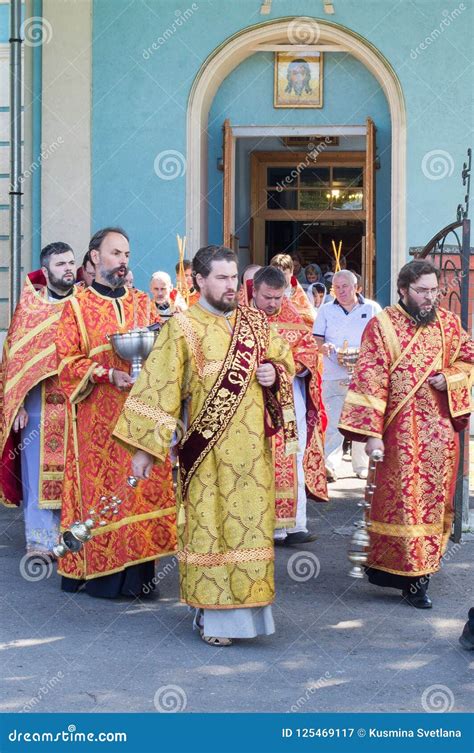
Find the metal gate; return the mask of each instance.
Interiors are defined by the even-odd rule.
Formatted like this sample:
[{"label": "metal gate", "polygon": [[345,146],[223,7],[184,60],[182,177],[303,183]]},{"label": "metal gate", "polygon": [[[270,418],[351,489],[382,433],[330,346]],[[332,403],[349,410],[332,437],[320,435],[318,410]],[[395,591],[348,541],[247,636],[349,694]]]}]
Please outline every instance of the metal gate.
[{"label": "metal gate", "polygon": [[[474,273],[474,265],[471,270],[470,222],[468,218],[469,206],[471,159],[471,149],[467,149],[467,161],[463,164],[462,181],[465,192],[464,203],[457,206],[457,219],[438,232],[422,249],[412,252],[416,259],[428,258],[440,271],[441,305],[460,316],[463,328],[472,334],[472,291],[474,286],[470,284],[470,275]],[[457,476],[455,496],[455,512],[452,537],[455,542],[459,542],[462,534],[463,516],[463,501],[465,511],[468,511],[469,489],[469,428],[459,434],[460,446],[460,462]]]}]

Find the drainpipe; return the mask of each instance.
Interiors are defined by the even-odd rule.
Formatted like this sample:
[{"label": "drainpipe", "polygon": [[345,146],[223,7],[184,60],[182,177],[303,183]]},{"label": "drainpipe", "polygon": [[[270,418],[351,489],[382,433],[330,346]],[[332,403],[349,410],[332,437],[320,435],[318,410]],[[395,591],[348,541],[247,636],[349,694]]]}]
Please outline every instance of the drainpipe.
[{"label": "drainpipe", "polygon": [[22,198],[21,169],[21,141],[22,137],[21,128],[21,47],[22,41],[20,37],[21,21],[21,0],[11,0],[10,7],[10,138],[11,157],[10,180],[10,317],[12,316],[20,296],[21,282],[21,206]]}]

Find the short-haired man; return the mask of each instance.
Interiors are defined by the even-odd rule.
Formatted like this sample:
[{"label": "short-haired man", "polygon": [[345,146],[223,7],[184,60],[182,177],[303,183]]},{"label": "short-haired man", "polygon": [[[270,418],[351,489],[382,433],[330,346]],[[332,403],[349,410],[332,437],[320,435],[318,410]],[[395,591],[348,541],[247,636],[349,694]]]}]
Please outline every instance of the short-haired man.
[{"label": "short-haired man", "polygon": [[78,279],[84,282],[85,286],[88,287],[90,286],[95,278],[95,268],[93,263],[91,259],[89,249],[84,256],[81,267],[78,270]]},{"label": "short-haired man", "polygon": [[427,609],[433,606],[426,593],[430,575],[438,570],[451,532],[453,517],[453,499],[459,456],[456,432],[467,425],[470,409],[470,385],[474,361],[474,345],[455,314],[439,306],[439,270],[428,261],[418,260],[407,264],[400,270],[397,286],[400,298],[396,306],[390,306],[369,323],[363,334],[359,359],[341,416],[340,427],[349,436],[367,440],[366,451],[381,450],[385,456],[378,470],[376,487],[368,515],[370,539],[367,570],[370,582],[383,587],[399,588],[408,603],[417,608]]},{"label": "short-haired man", "polygon": [[150,283],[150,291],[157,311],[164,324],[173,314],[187,309],[186,303],[178,291],[173,289],[171,278],[165,271],[156,271],[152,276]]},{"label": "short-haired man", "polygon": [[281,270],[285,276],[287,286],[285,294],[296,308],[300,314],[308,328],[311,330],[313,326],[315,318],[314,310],[308,300],[305,292],[301,285],[293,274],[294,268],[293,258],[288,254],[277,254],[270,260],[270,266],[275,267]]},{"label": "short-haired man", "polygon": [[[291,379],[295,370],[289,346],[272,331],[263,313],[248,307],[237,308],[238,271],[236,255],[230,248],[209,245],[199,250],[193,259],[193,275],[201,295],[199,303],[172,317],[163,329],[127,401],[114,433],[123,442],[137,450],[132,460],[133,475],[147,480],[155,463],[161,466],[177,426],[186,432],[179,446],[180,480],[178,506],[178,526],[181,600],[197,609],[195,624],[205,642],[212,646],[229,646],[233,638],[249,638],[274,632],[271,604],[274,597],[274,478],[271,445],[265,435],[266,407],[275,418],[280,415],[288,421],[285,436],[289,450],[296,441],[291,403]],[[276,382],[284,403],[279,408]]]},{"label": "short-haired man", "polygon": [[297,456],[285,456],[281,433],[274,437],[276,484],[276,509],[277,529],[275,540],[286,545],[295,545],[308,543],[316,538],[307,528],[306,505],[307,501],[306,490],[316,500],[327,501],[327,485],[324,460],[323,439],[325,417],[322,407],[319,367],[320,358],[317,346],[297,310],[285,295],[286,281],[283,272],[276,267],[268,266],[257,270],[253,279],[253,306],[266,313],[270,325],[290,346],[296,366],[296,374],[293,384],[293,390],[299,445]]},{"label": "short-haired man", "polygon": [[41,269],[29,274],[9,328],[4,348],[0,379],[0,455],[2,459],[0,473],[1,500],[8,505],[17,505],[23,500],[27,552],[51,558],[50,552],[57,542],[59,531],[59,513],[65,458],[66,409],[64,396],[59,385],[54,341],[60,316],[67,300],[75,292],[76,264],[73,251],[67,243],[55,242],[43,247],[40,256]]},{"label": "short-haired man", "polygon": [[[342,270],[334,274],[332,285],[335,297],[334,301],[320,307],[313,331],[324,357],[323,374],[323,401],[328,417],[328,424],[325,439],[325,455],[328,480],[336,482],[343,451],[343,437],[337,428],[343,404],[348,388],[348,369],[338,362],[338,352],[344,349],[356,349],[360,347],[362,334],[367,324],[376,314],[378,305],[373,302],[368,303],[357,291],[357,280],[353,273],[346,270]],[[360,478],[367,478],[368,461],[362,442],[352,441],[352,465],[354,473]]]},{"label": "short-haired man", "polygon": [[122,501],[119,513],[110,524],[96,530],[92,539],[79,553],[69,553],[59,561],[63,590],[75,593],[81,586],[91,596],[110,598],[125,596],[146,597],[154,584],[154,560],[159,557],[175,550],[175,506],[170,460],[154,471],[150,479],[135,490],[126,485],[123,470],[128,463],[127,452],[112,437],[112,430],[121,411],[132,382],[129,363],[118,357],[108,339],[108,335],[147,326],[157,318],[151,312],[151,302],[146,293],[124,287],[130,254],[128,236],[122,228],[108,227],[96,232],[88,246],[96,272],[95,281],[66,305],[58,329],[56,341],[61,385],[68,399],[69,421],[66,470],[63,491],[62,526],[67,529],[74,521],[86,518],[88,510],[103,497],[118,496]]}]

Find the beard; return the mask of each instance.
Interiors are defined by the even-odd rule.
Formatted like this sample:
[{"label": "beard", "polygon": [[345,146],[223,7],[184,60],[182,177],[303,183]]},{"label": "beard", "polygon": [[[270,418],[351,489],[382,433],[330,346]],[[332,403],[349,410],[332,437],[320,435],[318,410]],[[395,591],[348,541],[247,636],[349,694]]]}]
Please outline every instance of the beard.
[{"label": "beard", "polygon": [[422,309],[418,303],[408,294],[407,300],[404,303],[407,311],[415,321],[418,327],[425,326],[432,322],[436,319],[437,303],[433,302],[431,309]]},{"label": "beard", "polygon": [[233,300],[224,300],[223,297],[220,298],[216,298],[209,293],[206,294],[205,297],[208,303],[216,309],[224,313],[229,312],[233,310],[237,307],[238,303],[237,298],[237,292],[235,292],[235,296]]},{"label": "beard", "polygon": [[66,279],[66,274],[62,277],[56,277],[50,270],[48,273],[48,281],[51,288],[66,293],[71,290],[75,283],[76,279],[74,275],[71,278],[68,274],[68,279]]},{"label": "beard", "polygon": [[[122,265],[118,267],[111,270],[106,270],[99,265],[100,275],[102,278],[106,280],[108,285],[113,289],[119,288],[124,286],[125,282],[125,277],[128,270],[126,266]],[[119,270],[125,274],[121,275],[118,275]]]}]

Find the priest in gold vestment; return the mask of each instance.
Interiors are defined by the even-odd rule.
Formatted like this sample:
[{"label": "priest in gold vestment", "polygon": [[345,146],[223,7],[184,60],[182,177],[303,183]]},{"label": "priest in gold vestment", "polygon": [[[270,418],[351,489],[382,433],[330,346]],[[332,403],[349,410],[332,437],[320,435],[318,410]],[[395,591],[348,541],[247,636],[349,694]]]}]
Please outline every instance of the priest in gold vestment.
[{"label": "priest in gold vestment", "polygon": [[175,314],[162,330],[116,425],[114,436],[133,450],[132,471],[137,478],[147,479],[154,465],[163,463],[171,445],[179,440],[180,486],[177,504],[178,546],[181,600],[196,609],[195,625],[207,644],[217,646],[231,645],[232,638],[247,638],[274,632],[271,604],[274,598],[274,553],[275,493],[270,434],[280,426],[284,426],[287,452],[295,452],[297,444],[291,387],[294,365],[289,346],[269,329],[265,314],[245,307],[236,307],[237,275],[236,256],[232,250],[217,245],[200,249],[193,260],[193,276],[201,294],[199,302],[184,313]]},{"label": "priest in gold vestment", "polygon": [[363,334],[359,358],[340,418],[339,429],[351,438],[367,438],[366,453],[379,449],[385,454],[377,474],[377,484],[369,515],[370,544],[367,573],[370,581],[376,585],[401,589],[406,602],[417,608],[426,609],[432,606],[427,590],[430,575],[438,570],[450,535],[453,518],[453,500],[459,456],[457,431],[466,426],[470,410],[470,387],[474,361],[474,345],[455,314],[436,305],[439,298],[439,270],[428,261],[416,260],[404,266],[398,276],[399,303],[385,309],[369,322]]}]

